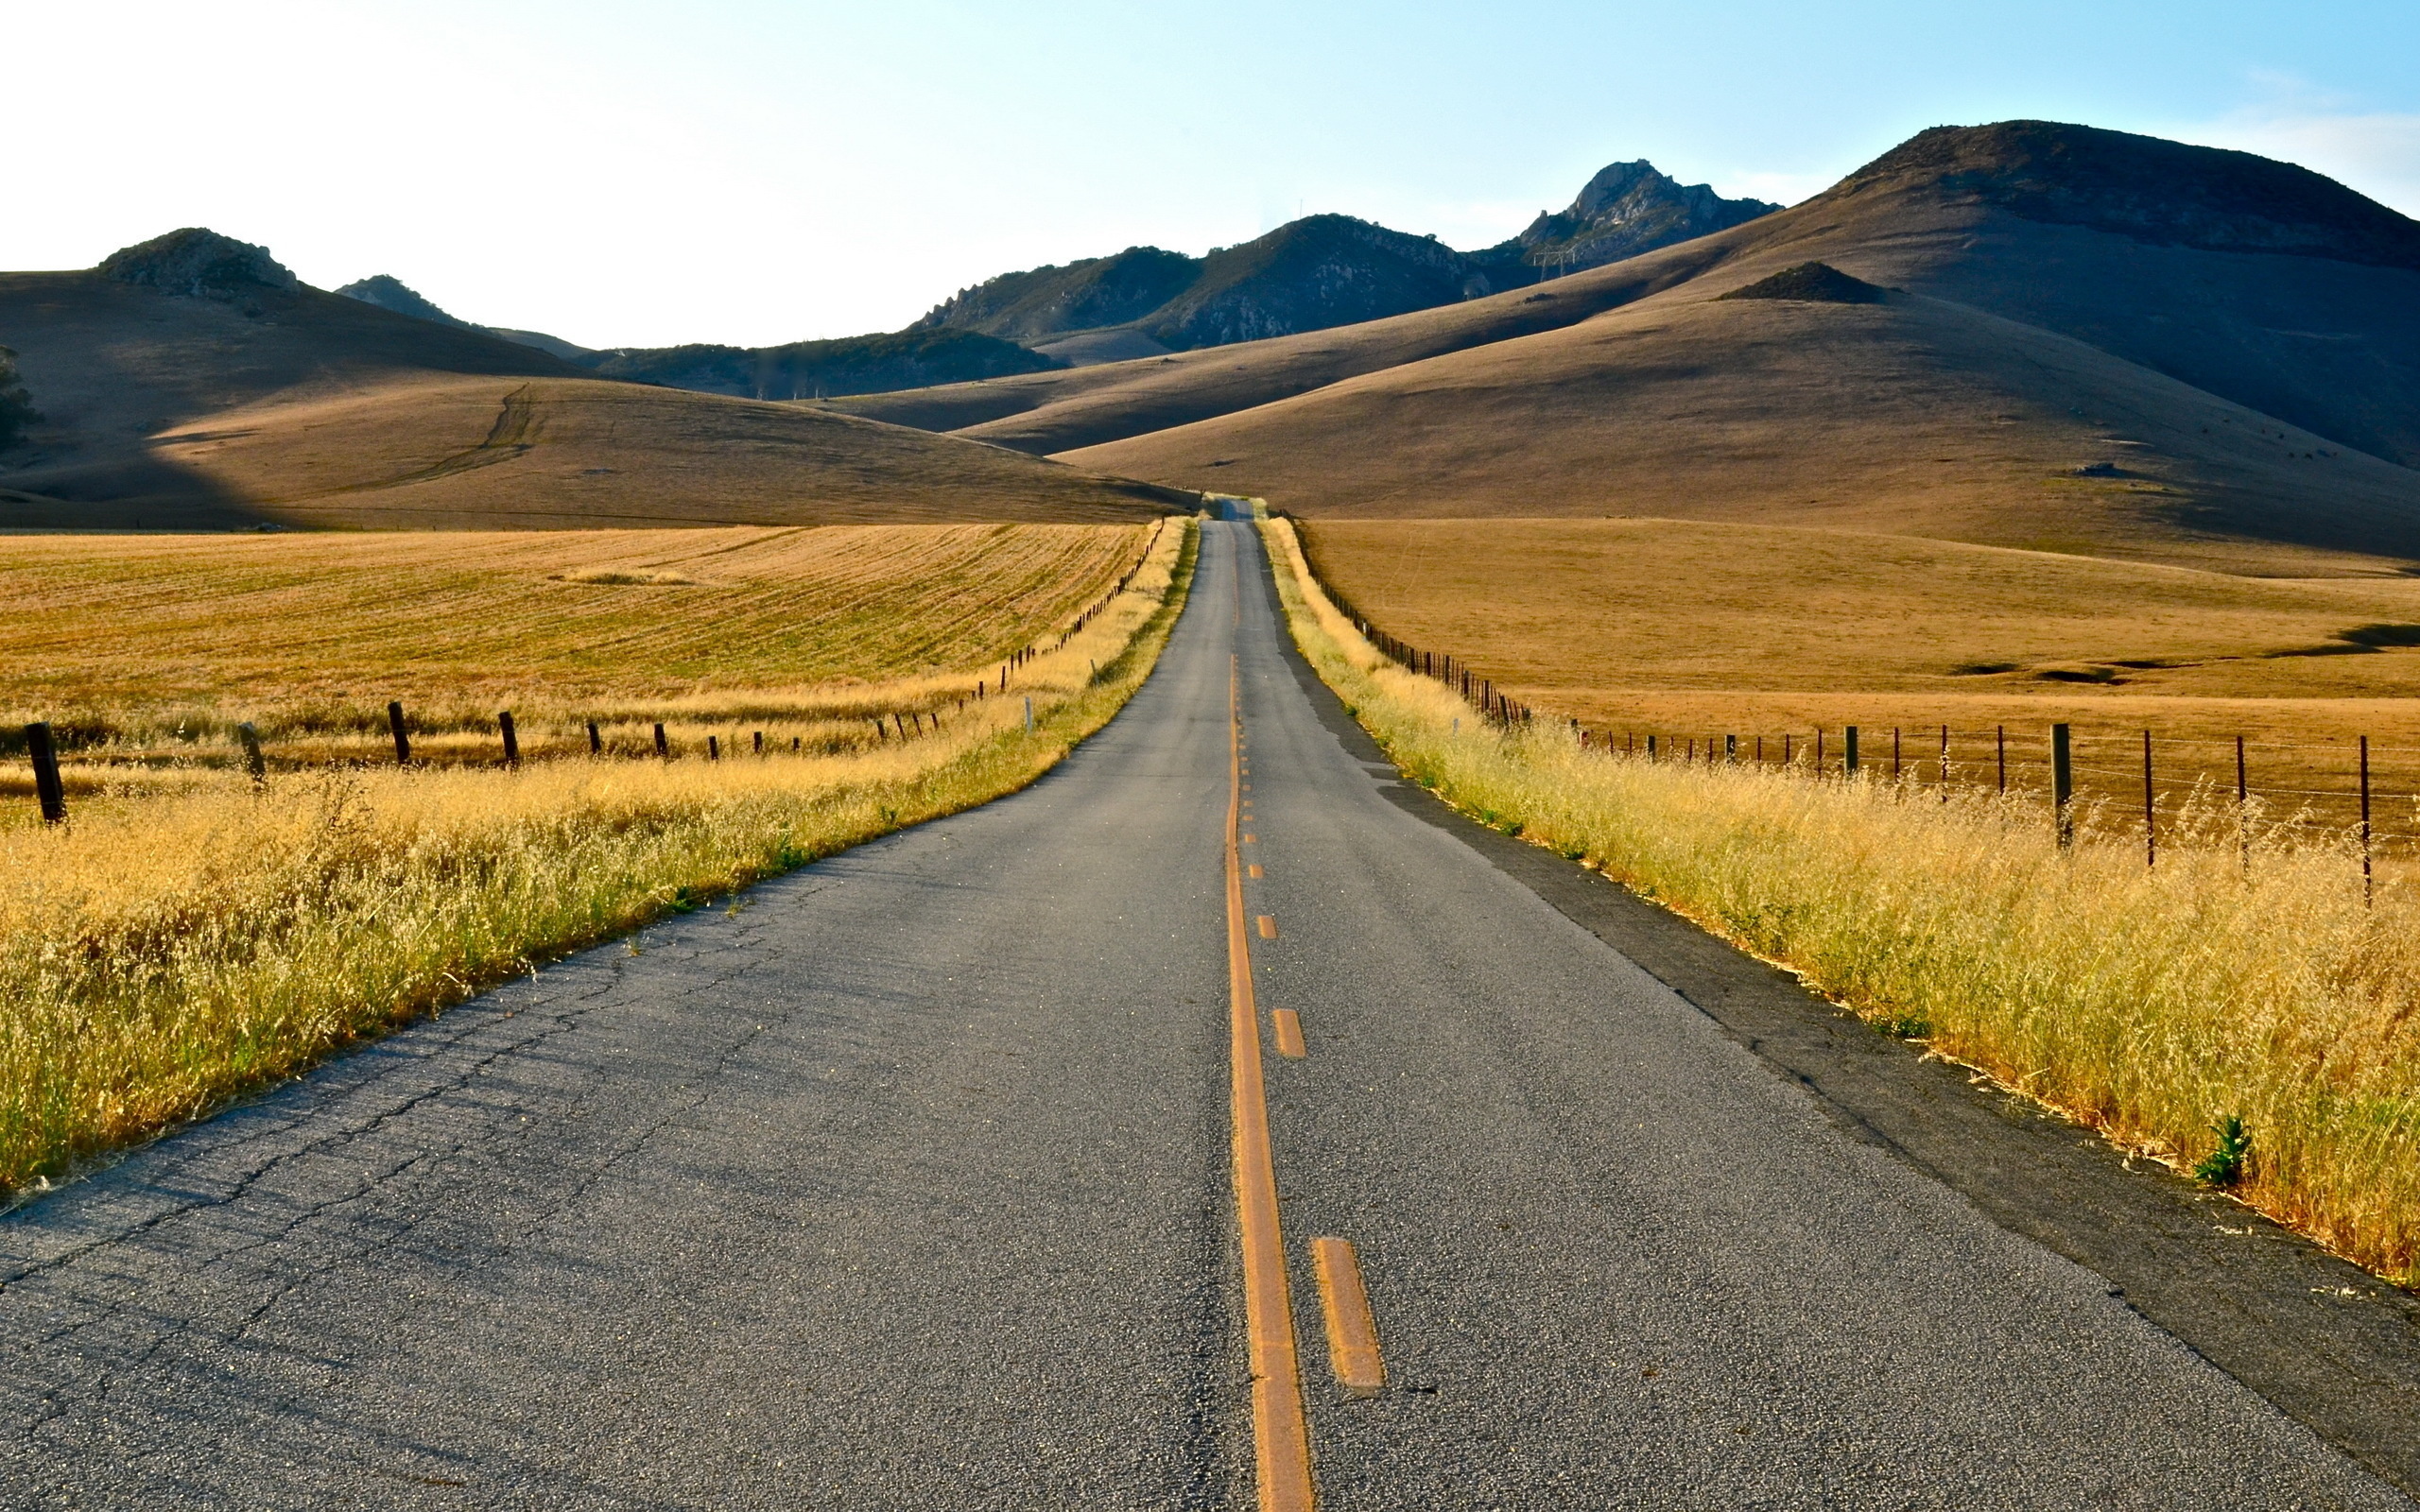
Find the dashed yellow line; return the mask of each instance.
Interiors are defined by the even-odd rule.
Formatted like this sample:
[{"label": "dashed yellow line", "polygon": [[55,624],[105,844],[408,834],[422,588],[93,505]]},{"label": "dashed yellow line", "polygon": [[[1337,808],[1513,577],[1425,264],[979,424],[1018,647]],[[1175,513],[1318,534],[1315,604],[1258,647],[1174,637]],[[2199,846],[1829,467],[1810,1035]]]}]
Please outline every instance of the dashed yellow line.
[{"label": "dashed yellow line", "polygon": [[1272,1025],[1275,1046],[1280,1055],[1288,1058],[1304,1058],[1306,1053],[1298,1014],[1292,1009],[1274,1009],[1271,1014]]},{"label": "dashed yellow line", "polygon": [[1354,1246],[1345,1239],[1325,1237],[1312,1240],[1312,1254],[1325,1321],[1332,1370],[1338,1383],[1357,1398],[1374,1395],[1385,1386],[1385,1372],[1374,1324]]}]

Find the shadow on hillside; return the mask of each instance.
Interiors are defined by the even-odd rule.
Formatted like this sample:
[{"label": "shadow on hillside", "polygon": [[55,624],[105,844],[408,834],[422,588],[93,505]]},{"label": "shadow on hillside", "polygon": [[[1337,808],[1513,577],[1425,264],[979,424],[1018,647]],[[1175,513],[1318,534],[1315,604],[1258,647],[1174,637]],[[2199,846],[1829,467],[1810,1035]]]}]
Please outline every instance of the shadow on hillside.
[{"label": "shadow on hillside", "polygon": [[101,457],[75,457],[0,473],[0,529],[49,531],[120,530],[197,531],[244,530],[273,523],[272,515],[207,477],[147,450]]}]

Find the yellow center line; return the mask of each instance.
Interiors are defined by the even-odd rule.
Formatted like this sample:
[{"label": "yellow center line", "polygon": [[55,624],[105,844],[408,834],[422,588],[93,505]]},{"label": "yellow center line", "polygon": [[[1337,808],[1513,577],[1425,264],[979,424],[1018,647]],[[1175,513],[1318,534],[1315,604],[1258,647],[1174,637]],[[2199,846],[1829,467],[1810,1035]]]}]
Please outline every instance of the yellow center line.
[{"label": "yellow center line", "polygon": [[1247,868],[1248,877],[1257,880],[1264,878],[1264,869],[1260,864],[1251,864]]},{"label": "yellow center line", "polygon": [[1256,916],[1256,926],[1260,937],[1272,939],[1278,937],[1278,929],[1272,916]]},{"label": "yellow center line", "polygon": [[1315,1505],[1308,1440],[1270,1148],[1260,1048],[1260,1029],[1245,926],[1242,870],[1236,839],[1240,813],[1240,665],[1231,661],[1231,797],[1225,850],[1226,905],[1231,995],[1231,1108],[1234,1171],[1244,1276],[1248,1344],[1252,1380],[1257,1495],[1260,1512],[1310,1512]]},{"label": "yellow center line", "polygon": [[1322,1237],[1312,1240],[1312,1255],[1324,1314],[1333,1374],[1340,1384],[1355,1397],[1374,1396],[1385,1384],[1385,1373],[1371,1309],[1353,1245],[1345,1239]]}]

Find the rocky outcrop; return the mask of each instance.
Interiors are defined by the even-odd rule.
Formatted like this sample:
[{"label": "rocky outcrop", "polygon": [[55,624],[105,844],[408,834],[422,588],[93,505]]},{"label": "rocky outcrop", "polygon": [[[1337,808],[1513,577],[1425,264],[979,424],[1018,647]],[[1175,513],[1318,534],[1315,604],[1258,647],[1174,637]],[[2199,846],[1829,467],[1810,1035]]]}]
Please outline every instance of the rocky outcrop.
[{"label": "rocky outcrop", "polygon": [[185,297],[231,299],[269,291],[290,292],[302,286],[299,280],[263,247],[243,243],[203,228],[185,228],[115,252],[99,264],[97,271],[109,278]]},{"label": "rocky outcrop", "polygon": [[1725,199],[1705,184],[1683,185],[1643,161],[1612,163],[1595,175],[1564,212],[1542,214],[1513,240],[1478,255],[1492,262],[1527,264],[1569,269],[1595,266],[1730,228],[1780,209],[1778,205],[1752,198]]}]

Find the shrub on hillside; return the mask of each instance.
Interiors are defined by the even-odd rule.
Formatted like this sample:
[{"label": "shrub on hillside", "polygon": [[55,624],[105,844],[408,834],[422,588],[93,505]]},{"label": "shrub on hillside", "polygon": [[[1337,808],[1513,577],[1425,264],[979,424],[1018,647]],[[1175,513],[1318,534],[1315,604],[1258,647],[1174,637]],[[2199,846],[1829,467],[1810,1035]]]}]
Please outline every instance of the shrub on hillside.
[{"label": "shrub on hillside", "polygon": [[0,346],[0,450],[10,446],[20,439],[26,428],[41,419],[19,377],[15,365],[15,352]]}]

